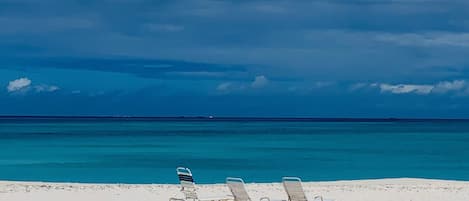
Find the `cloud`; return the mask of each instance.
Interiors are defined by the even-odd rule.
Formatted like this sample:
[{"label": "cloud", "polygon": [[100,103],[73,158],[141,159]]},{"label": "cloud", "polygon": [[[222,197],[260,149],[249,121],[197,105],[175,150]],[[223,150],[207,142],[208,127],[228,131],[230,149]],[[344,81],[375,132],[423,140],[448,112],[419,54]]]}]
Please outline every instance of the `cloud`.
[{"label": "cloud", "polygon": [[356,91],[367,87],[369,85],[366,83],[354,83],[356,84],[352,84],[349,88],[350,91]]},{"label": "cloud", "polygon": [[388,92],[396,94],[416,93],[417,94],[429,94],[432,90],[435,87],[431,85],[421,85],[401,84],[394,85],[388,84],[380,84],[379,87],[382,93],[383,92]]},{"label": "cloud", "polygon": [[350,87],[351,91],[356,91],[368,87],[379,88],[382,93],[405,94],[412,94],[410,93],[422,95],[433,94],[443,94],[451,92],[458,92],[462,93],[469,89],[469,86],[465,80],[455,80],[453,81],[443,81],[433,84],[399,84],[377,83],[368,84],[360,83],[354,84]]},{"label": "cloud", "polygon": [[25,92],[29,90],[31,88],[33,88],[36,93],[47,92],[52,92],[56,91],[60,89],[58,86],[53,85],[41,84],[33,86],[32,87],[32,82],[29,78],[25,77],[10,81],[7,87],[8,92],[12,93],[17,92]]},{"label": "cloud", "polygon": [[228,91],[232,88],[233,84],[229,82],[224,82],[226,83],[222,83],[218,85],[216,89],[219,91],[223,92],[227,92]]},{"label": "cloud", "polygon": [[217,91],[227,93],[225,92],[237,91],[241,91],[251,89],[259,89],[265,87],[270,82],[267,78],[267,77],[263,75],[255,76],[254,81],[250,82],[252,83],[240,82],[224,82],[218,85],[216,88]]},{"label": "cloud", "polygon": [[263,75],[258,75],[260,76],[256,76],[254,80],[251,84],[251,87],[254,88],[262,88],[266,86],[269,82],[269,80]]},{"label": "cloud", "polygon": [[[55,57],[49,58],[45,57],[40,59],[22,60],[20,61],[16,59],[12,60],[11,66],[20,66],[18,68],[32,68],[30,69],[39,68],[75,69],[84,70],[88,70],[104,72],[112,72],[125,73],[145,78],[166,79],[181,79],[206,78],[219,79],[222,77],[227,78],[226,75],[233,74],[242,75],[248,71],[244,65],[233,65],[199,62],[189,62],[178,60],[164,60],[156,59],[134,58],[121,57],[103,58],[87,58]],[[9,67],[14,69],[16,67]]]},{"label": "cloud", "polygon": [[[376,34],[389,33],[383,36],[386,41],[395,33],[423,33],[429,30],[439,30],[455,34],[467,31],[460,23],[468,20],[467,12],[453,0],[449,3],[421,0],[328,0],[287,2],[282,0],[224,1],[203,0],[199,1],[93,1],[83,5],[48,0],[42,1],[12,1],[1,6],[4,14],[0,20],[0,25],[9,29],[1,29],[0,33],[4,33],[0,47],[3,57],[30,57],[16,63],[25,62],[29,59],[57,56],[77,58],[85,58],[91,55],[98,58],[109,58],[117,55],[130,58],[165,59],[218,64],[260,66],[267,66],[272,72],[263,72],[271,76],[279,77],[276,73],[291,77],[310,78],[314,76],[334,76],[355,79],[354,75],[364,77],[387,75],[391,68],[381,67],[383,63],[394,66],[401,66],[402,72],[416,65],[414,62],[422,62],[422,58],[412,58],[414,54],[403,51],[395,51],[394,45],[370,40]],[[41,66],[69,68],[81,68],[104,71],[120,71],[146,77],[171,77],[160,71],[119,61],[122,65],[118,63],[82,63],[73,61]],[[226,71],[223,69],[176,69],[180,71]],[[439,57],[451,64],[458,60]],[[465,62],[464,55],[459,57],[460,63]],[[134,8],[145,8],[136,14]],[[38,66],[28,65],[21,68],[34,68]],[[380,65],[376,70],[368,70]],[[348,66],[354,66],[352,71]],[[61,11],[58,15],[55,10]]]},{"label": "cloud", "polygon": [[467,82],[464,80],[456,80],[451,82],[447,81],[441,82],[436,85],[432,91],[432,92],[439,93],[445,93],[451,91],[459,91],[467,87]]},{"label": "cloud", "polygon": [[24,78],[20,78],[15,80],[10,81],[7,87],[8,92],[14,92],[24,90],[28,88],[31,84],[32,83],[31,80],[25,77]]},{"label": "cloud", "polygon": [[56,86],[52,85],[47,85],[44,84],[40,85],[34,86],[35,91],[39,93],[42,92],[53,92],[59,90],[60,88]]}]

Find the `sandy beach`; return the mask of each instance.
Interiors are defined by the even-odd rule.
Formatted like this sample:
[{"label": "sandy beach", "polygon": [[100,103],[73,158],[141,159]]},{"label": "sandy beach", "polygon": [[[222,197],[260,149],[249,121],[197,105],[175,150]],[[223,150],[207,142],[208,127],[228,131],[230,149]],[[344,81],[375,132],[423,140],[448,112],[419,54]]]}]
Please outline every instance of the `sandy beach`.
[{"label": "sandy beach", "polygon": [[[333,199],[339,201],[455,201],[465,201],[469,200],[469,182],[437,180],[415,179],[402,178],[402,179],[361,180],[353,181],[315,182],[304,182],[303,185],[308,196],[312,196],[321,195],[328,199]],[[21,182],[2,181],[0,184],[0,201],[61,201],[65,200],[76,201],[165,201],[172,197],[182,197],[178,185],[157,184],[145,185],[123,184],[88,184],[64,183]],[[274,199],[287,199],[286,195],[280,183],[254,183],[245,185],[253,200],[258,200],[260,197],[267,196]],[[228,188],[223,184],[213,184],[211,185],[198,185],[198,190],[201,197],[218,195],[229,194]]]}]

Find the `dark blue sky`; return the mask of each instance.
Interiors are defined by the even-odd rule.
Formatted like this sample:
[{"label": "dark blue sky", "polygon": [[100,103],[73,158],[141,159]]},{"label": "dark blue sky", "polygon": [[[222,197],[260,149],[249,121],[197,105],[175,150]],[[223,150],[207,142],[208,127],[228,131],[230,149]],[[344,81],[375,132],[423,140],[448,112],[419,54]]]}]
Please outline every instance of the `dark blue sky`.
[{"label": "dark blue sky", "polygon": [[99,1],[35,0],[0,0],[0,115],[124,115],[177,116],[181,115],[331,117],[400,117],[469,118],[469,12],[469,0],[310,0],[298,1],[268,0],[232,1],[212,0],[103,0]]}]

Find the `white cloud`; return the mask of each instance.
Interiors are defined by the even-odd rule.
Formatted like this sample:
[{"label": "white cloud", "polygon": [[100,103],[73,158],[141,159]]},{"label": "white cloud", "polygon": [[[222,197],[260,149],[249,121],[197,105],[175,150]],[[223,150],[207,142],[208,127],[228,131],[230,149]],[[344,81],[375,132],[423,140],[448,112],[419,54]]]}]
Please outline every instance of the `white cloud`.
[{"label": "white cloud", "polygon": [[232,83],[228,82],[224,82],[226,83],[222,83],[217,86],[217,90],[220,91],[225,92],[229,91],[232,86]]},{"label": "white cloud", "polygon": [[31,84],[32,83],[31,80],[25,77],[24,78],[20,78],[15,80],[10,81],[7,87],[8,92],[14,92],[24,90],[28,88]]},{"label": "white cloud", "polygon": [[224,93],[236,91],[242,91],[252,89],[257,89],[262,88],[268,85],[269,81],[264,75],[260,75],[255,77],[253,81],[249,83],[243,82],[224,82],[218,85],[217,84],[216,90]]},{"label": "white cloud", "polygon": [[432,90],[435,87],[431,85],[422,85],[402,84],[393,85],[389,84],[380,84],[379,87],[382,93],[383,92],[388,92],[396,94],[414,93],[419,94],[429,94]]},{"label": "white cloud", "polygon": [[356,83],[352,85],[349,87],[350,92],[351,91],[354,91],[359,90],[368,86],[368,84],[366,83]]},{"label": "white cloud", "polygon": [[16,92],[20,92],[25,93],[29,91],[29,89],[34,89],[34,91],[38,93],[45,92],[52,92],[56,91],[60,89],[58,86],[52,85],[43,84],[32,86],[32,82],[29,78],[25,77],[10,81],[7,87],[8,92],[12,93]]},{"label": "white cloud", "polygon": [[447,81],[441,82],[434,86],[433,92],[438,93],[445,93],[449,91],[459,91],[466,87],[467,86],[467,82],[464,80],[456,80],[451,82]]},{"label": "white cloud", "polygon": [[47,85],[44,84],[35,86],[34,87],[37,93],[41,92],[52,92],[56,91],[60,89],[59,87],[52,85]]},{"label": "white cloud", "polygon": [[266,86],[269,82],[269,80],[263,75],[259,75],[261,76],[256,76],[254,80],[251,84],[251,87],[256,88],[261,88]]},{"label": "white cloud", "polygon": [[465,80],[455,80],[453,81],[444,81],[433,84],[397,84],[379,83],[375,83],[364,85],[362,83],[358,83],[351,86],[350,89],[353,91],[368,87],[379,88],[382,93],[405,94],[413,93],[423,95],[435,93],[438,94],[444,94],[450,92],[462,92],[466,90],[469,90],[469,86]]}]

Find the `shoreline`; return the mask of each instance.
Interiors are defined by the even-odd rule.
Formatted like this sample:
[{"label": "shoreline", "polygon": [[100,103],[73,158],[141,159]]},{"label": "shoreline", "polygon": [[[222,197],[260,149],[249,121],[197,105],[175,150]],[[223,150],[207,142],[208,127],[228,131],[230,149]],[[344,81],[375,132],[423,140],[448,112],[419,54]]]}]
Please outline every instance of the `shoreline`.
[{"label": "shoreline", "polygon": [[[469,200],[469,181],[462,181],[427,179],[405,178],[391,179],[353,180],[314,182],[303,182],[303,187],[306,193],[309,197],[320,195],[327,199],[350,201],[392,201],[396,200],[429,201],[465,201]],[[61,200],[80,201],[122,201],[135,200],[144,201],[167,200],[171,197],[182,197],[178,184],[107,184],[73,183],[32,182],[12,181],[0,181],[0,200],[17,201],[57,201]],[[261,197],[267,196],[273,199],[286,199],[287,197],[281,183],[247,183],[246,188],[253,200],[257,200]],[[199,184],[198,187],[198,193],[200,197],[207,197],[219,195],[226,195],[231,194],[225,184]]]},{"label": "shoreline", "polygon": [[[302,183],[326,184],[329,183],[342,183],[361,182],[370,183],[388,181],[392,182],[399,181],[406,182],[410,181],[415,182],[415,181],[438,182],[444,182],[465,183],[469,183],[469,180],[463,180],[441,179],[420,178],[414,177],[400,177],[398,178],[390,178],[368,179],[362,179],[344,180],[322,181],[302,181]],[[0,185],[5,184],[45,184],[58,185],[62,184],[73,185],[143,185],[141,186],[150,185],[164,185],[171,186],[176,185],[177,187],[180,183],[118,183],[120,182],[112,183],[104,183],[82,182],[70,182],[52,181],[48,181],[16,180],[0,180]],[[280,184],[281,182],[280,180],[277,182],[252,182],[246,183],[246,185],[251,184]],[[197,187],[198,186],[224,185],[226,183],[196,183]]]}]

